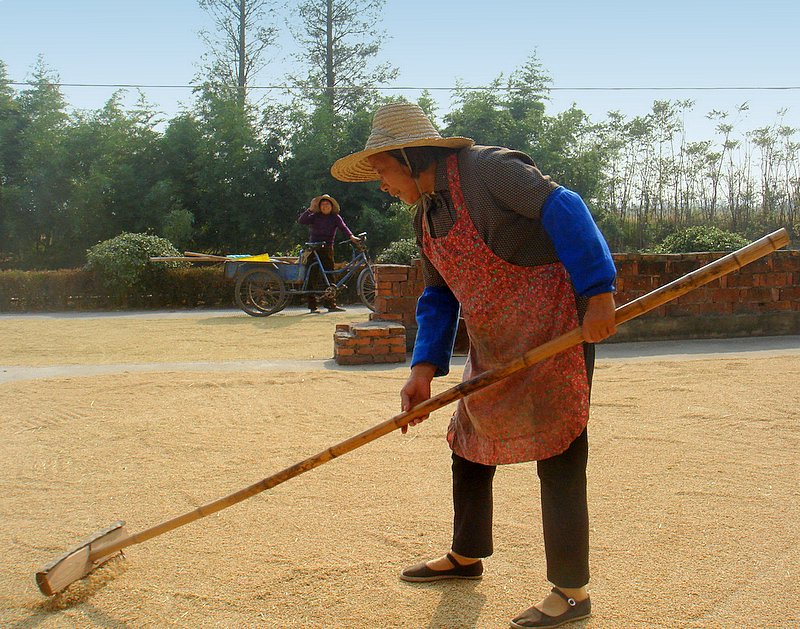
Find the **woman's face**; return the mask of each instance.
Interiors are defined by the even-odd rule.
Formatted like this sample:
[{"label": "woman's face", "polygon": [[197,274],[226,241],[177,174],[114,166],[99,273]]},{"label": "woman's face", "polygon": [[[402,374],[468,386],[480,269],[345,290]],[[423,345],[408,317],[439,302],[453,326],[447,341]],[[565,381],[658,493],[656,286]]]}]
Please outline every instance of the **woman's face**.
[{"label": "woman's face", "polygon": [[378,153],[367,158],[370,164],[380,177],[380,189],[385,192],[401,200],[405,203],[411,205],[418,201],[420,194],[415,181],[411,176],[409,168],[387,153]]},{"label": "woman's face", "polygon": [[326,214],[326,215],[331,213],[333,207],[331,202],[327,200],[322,200],[319,204],[319,208],[322,214]]}]

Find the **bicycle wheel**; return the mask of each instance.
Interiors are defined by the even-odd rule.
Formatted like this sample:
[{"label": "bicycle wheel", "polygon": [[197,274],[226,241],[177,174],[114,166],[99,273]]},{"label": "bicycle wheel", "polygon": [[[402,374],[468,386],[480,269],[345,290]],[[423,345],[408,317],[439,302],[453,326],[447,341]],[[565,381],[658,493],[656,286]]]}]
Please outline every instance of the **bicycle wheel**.
[{"label": "bicycle wheel", "polygon": [[268,269],[251,269],[239,277],[236,283],[235,292],[235,302],[243,311],[252,316],[267,316],[282,310],[288,302],[288,297],[283,280],[273,271]]},{"label": "bicycle wheel", "polygon": [[357,283],[357,292],[360,299],[370,310],[375,311],[376,284],[373,272],[371,267],[367,266],[360,272]]}]

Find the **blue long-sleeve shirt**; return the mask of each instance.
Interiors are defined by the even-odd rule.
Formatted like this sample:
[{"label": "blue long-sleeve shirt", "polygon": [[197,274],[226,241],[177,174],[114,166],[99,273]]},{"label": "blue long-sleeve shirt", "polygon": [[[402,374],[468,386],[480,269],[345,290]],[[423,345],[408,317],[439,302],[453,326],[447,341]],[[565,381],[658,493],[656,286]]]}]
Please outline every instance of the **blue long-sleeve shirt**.
[{"label": "blue long-sleeve shirt", "polygon": [[587,206],[578,194],[564,187],[559,187],[549,195],[542,208],[541,221],[544,228],[555,248],[559,259],[568,271],[577,295],[587,297],[614,291],[615,287],[616,271],[612,255],[605,240],[596,225]]}]

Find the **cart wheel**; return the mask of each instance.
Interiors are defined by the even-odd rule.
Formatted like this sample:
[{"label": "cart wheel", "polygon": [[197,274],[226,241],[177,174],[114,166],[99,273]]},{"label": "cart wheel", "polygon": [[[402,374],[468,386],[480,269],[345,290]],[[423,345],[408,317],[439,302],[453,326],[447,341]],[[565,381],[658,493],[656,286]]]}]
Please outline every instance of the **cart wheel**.
[{"label": "cart wheel", "polygon": [[357,292],[360,299],[370,310],[375,311],[376,284],[373,272],[371,268],[368,266],[363,269],[359,275],[357,283]]},{"label": "cart wheel", "polygon": [[283,280],[275,273],[268,269],[253,269],[240,276],[236,283],[235,290],[235,300],[237,304],[243,311],[252,316],[267,316],[280,311],[287,305],[289,297],[286,291]]}]

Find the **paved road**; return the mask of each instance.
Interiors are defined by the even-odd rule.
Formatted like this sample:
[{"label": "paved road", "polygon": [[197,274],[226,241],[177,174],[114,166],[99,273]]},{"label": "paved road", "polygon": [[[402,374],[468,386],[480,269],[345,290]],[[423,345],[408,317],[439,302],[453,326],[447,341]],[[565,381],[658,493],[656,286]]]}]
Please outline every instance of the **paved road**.
[{"label": "paved road", "polygon": [[[331,359],[317,360],[284,360],[169,362],[130,364],[83,365],[55,365],[43,367],[0,366],[0,383],[54,377],[91,376],[112,373],[182,371],[227,371],[260,370],[303,371],[309,370],[384,371],[408,368],[408,364],[341,366]],[[748,356],[766,356],[786,354],[800,354],[800,336],[775,336],[771,337],[613,343],[601,343],[597,349],[598,360],[625,360],[629,361],[660,360],[685,360],[694,358]],[[151,311],[9,314],[0,314],[0,319],[69,319],[118,317],[123,318],[185,318],[201,316],[249,316],[237,309],[202,309],[204,310]],[[308,312],[305,308],[291,307],[274,316],[299,316]],[[348,313],[366,318],[369,310],[362,306],[347,306]],[[464,357],[453,357],[453,367],[464,366]]]},{"label": "paved road", "polygon": [[[0,321],[14,319],[82,319],[105,318],[192,318],[200,316],[218,317],[223,316],[235,316],[248,317],[242,310],[235,308],[227,308],[223,309],[198,309],[176,310],[134,310],[103,312],[59,312],[25,313],[0,313]],[[307,308],[289,307],[276,316],[296,315],[307,312]],[[355,313],[363,312],[368,313],[368,309],[363,306],[351,306],[346,309]]]},{"label": "paved road", "polygon": [[654,358],[670,360],[679,360],[695,357],[731,357],[735,355],[763,356],[795,353],[800,354],[800,335],[780,336],[715,339],[681,340],[668,340],[641,342],[603,343],[597,346],[597,358],[604,359],[649,360]]}]

